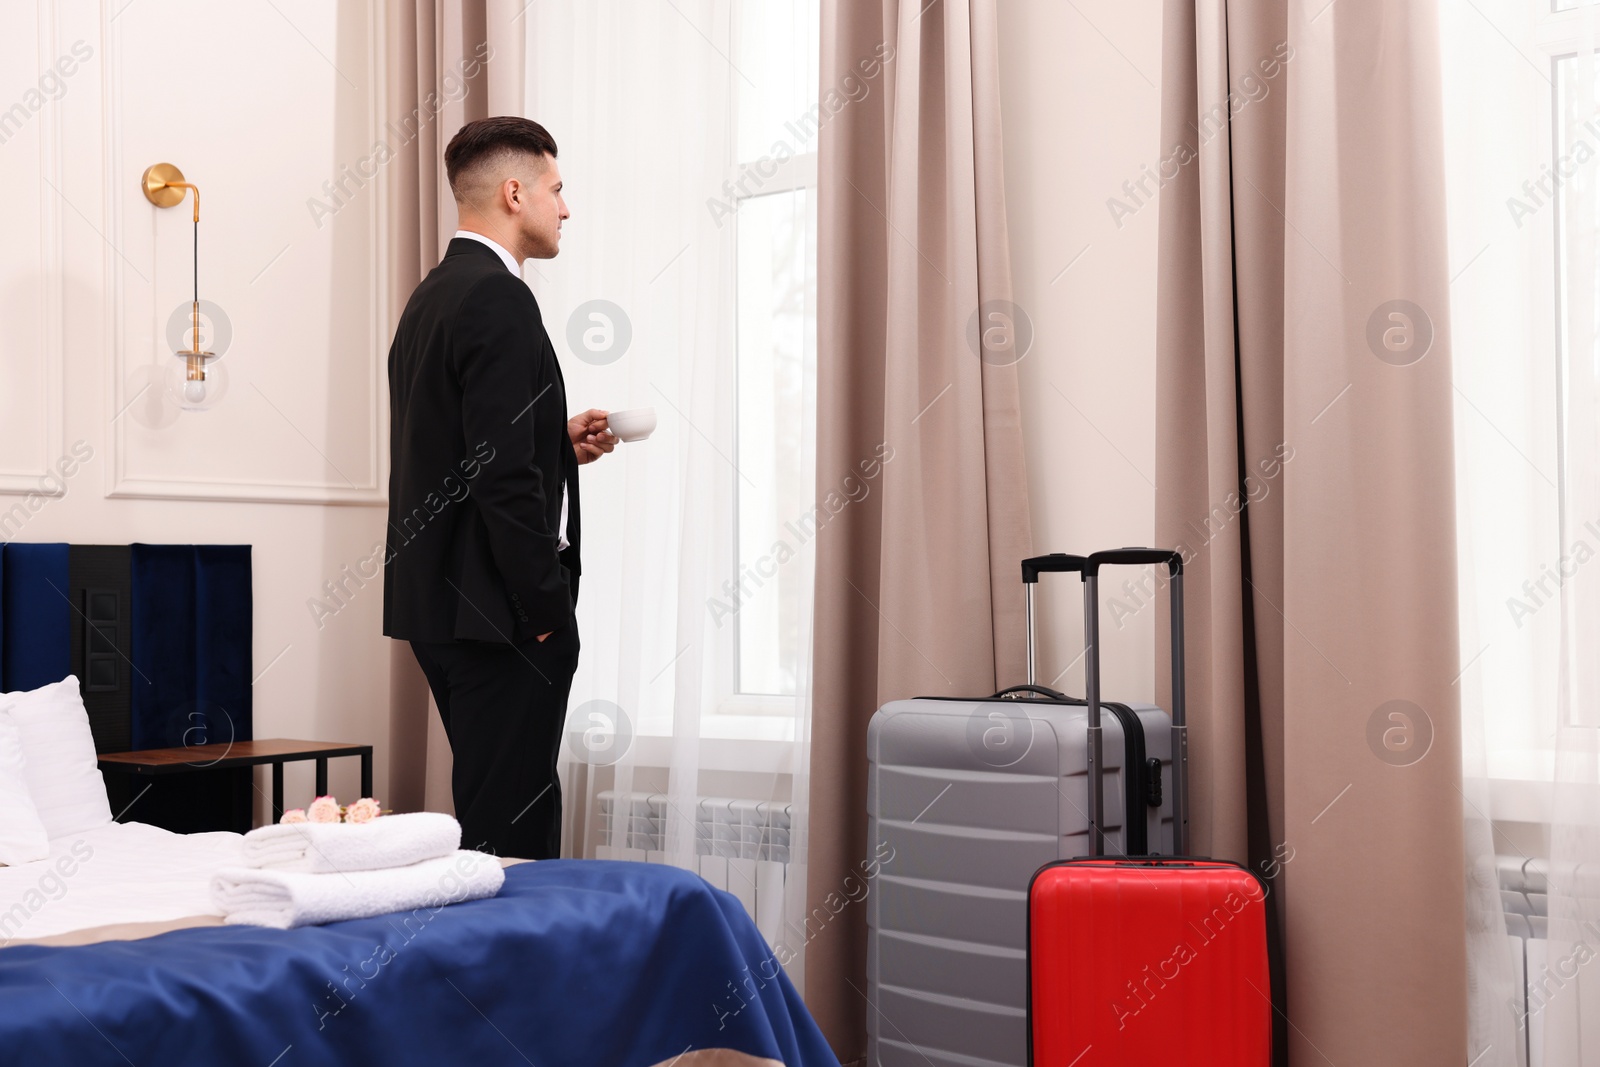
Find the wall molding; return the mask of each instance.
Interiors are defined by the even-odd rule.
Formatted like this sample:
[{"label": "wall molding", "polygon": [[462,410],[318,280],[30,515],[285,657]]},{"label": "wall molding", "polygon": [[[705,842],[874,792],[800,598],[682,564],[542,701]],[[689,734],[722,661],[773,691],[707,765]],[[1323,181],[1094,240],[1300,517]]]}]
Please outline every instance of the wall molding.
[{"label": "wall molding", "polygon": [[[65,489],[41,487],[40,483],[67,449],[65,437],[64,238],[59,190],[63,183],[61,108],[58,99],[51,99],[39,116],[41,140],[38,192],[39,224],[38,236],[44,298],[39,309],[45,383],[38,400],[45,417],[40,443],[44,462],[36,469],[0,471],[0,494],[61,496]],[[38,70],[54,64],[61,51],[57,4],[49,0],[36,0]]]},{"label": "wall molding", "polygon": [[[104,496],[114,498],[200,500],[219,502],[386,506],[387,502],[387,458],[386,345],[389,316],[386,209],[388,183],[381,171],[366,205],[373,239],[368,261],[369,275],[366,299],[372,344],[367,361],[370,436],[366,442],[366,468],[353,484],[344,478],[316,481],[240,479],[217,480],[134,477],[130,472],[125,412],[132,398],[127,393],[129,363],[127,317],[126,266],[116,251],[125,233],[124,195],[137,177],[124,156],[121,131],[123,33],[115,14],[102,4],[100,26],[103,67],[102,96],[105,217],[110,236],[104,258],[107,304],[106,418],[111,430]],[[365,3],[367,31],[368,107],[362,143],[371,144],[381,135],[388,100],[384,5],[378,0]],[[228,406],[248,402],[248,389],[237,381],[216,410],[201,415],[183,414],[180,418],[225,418]],[[153,308],[139,308],[135,312],[155,315]]]}]

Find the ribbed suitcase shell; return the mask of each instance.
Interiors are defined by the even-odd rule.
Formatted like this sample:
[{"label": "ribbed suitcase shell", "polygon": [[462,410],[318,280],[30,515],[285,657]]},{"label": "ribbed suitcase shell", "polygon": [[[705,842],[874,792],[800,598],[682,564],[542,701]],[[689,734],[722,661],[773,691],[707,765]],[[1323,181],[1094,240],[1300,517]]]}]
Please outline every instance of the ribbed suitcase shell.
[{"label": "ribbed suitcase shell", "polygon": [[1271,1063],[1272,1025],[1264,885],[1246,868],[1222,861],[1173,859],[1151,860],[1083,859],[1047,865],[1035,876],[1029,900],[1031,1034],[1033,1067],[1125,1067],[1136,1064],[1172,1064],[1187,1067],[1266,1067]]},{"label": "ribbed suitcase shell", "polygon": [[[1027,902],[1030,880],[1043,863],[1088,852],[1086,718],[1085,708],[1039,701],[915,699],[887,703],[869,725],[868,850],[887,857],[867,898],[868,946],[868,1063],[882,1067],[1024,1067],[1027,1061]],[[1103,739],[1108,850],[1122,849],[1124,737],[1117,719],[1106,715]],[[1032,737],[1014,763],[982,758],[974,743],[995,713],[1031,724]],[[1144,725],[1146,755],[1163,761],[1162,782],[1170,782],[1170,719],[1152,705],[1129,705]],[[1171,795],[1164,795],[1163,807],[1144,809],[1152,849],[1171,852]]]}]

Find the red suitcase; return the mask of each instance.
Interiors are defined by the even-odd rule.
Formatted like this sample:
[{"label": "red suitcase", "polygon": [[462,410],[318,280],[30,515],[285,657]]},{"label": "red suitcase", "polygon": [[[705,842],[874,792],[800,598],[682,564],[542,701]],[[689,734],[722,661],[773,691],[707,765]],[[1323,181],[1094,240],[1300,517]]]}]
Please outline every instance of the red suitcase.
[{"label": "red suitcase", "polygon": [[[1190,1067],[1269,1067],[1272,1056],[1272,1011],[1264,884],[1248,869],[1233,863],[1183,857],[1188,847],[1187,758],[1184,696],[1182,562],[1179,553],[1152,549],[1125,549],[1091,554],[1081,573],[1085,588],[1086,696],[1089,712],[1089,816],[1093,857],[1050,863],[1035,873],[1029,888],[1028,974],[1029,1063],[1035,1067],[1134,1067],[1151,1063]],[[1098,570],[1104,564],[1167,564],[1172,602],[1172,693],[1174,834],[1176,857],[1104,857],[1102,772],[1099,729]]]}]

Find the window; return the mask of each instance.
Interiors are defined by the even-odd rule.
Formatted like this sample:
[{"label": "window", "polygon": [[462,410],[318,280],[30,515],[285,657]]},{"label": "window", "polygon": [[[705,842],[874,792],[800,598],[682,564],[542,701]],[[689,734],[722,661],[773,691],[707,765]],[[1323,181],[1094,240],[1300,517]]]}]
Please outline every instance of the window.
[{"label": "window", "polygon": [[1572,408],[1564,373],[1575,332],[1583,346],[1594,336],[1600,173],[1600,84],[1591,36],[1600,14],[1595,0],[1525,0],[1497,6],[1441,5],[1446,119],[1446,180],[1451,251],[1450,330],[1456,389],[1457,497],[1461,578],[1461,690],[1465,713],[1483,721],[1482,753],[1467,752],[1491,778],[1507,783],[1550,781],[1553,774],[1560,691],[1561,590],[1578,561],[1600,548],[1600,537],[1579,531],[1569,505],[1600,471],[1575,469],[1563,442],[1563,414]]},{"label": "window", "polygon": [[531,5],[524,16],[529,50],[527,109],[558,137],[572,218],[558,263],[527,265],[527,275],[561,355],[569,399],[606,408],[655,407],[661,425],[648,443],[623,445],[617,458],[585,469],[582,514],[586,570],[579,610],[585,647],[570,699],[576,723],[587,700],[608,700],[639,743],[626,757],[631,765],[679,770],[691,758],[774,768],[790,764],[803,720],[812,596],[807,526],[814,490],[816,203],[820,13],[818,0],[706,0],[695,4],[577,3]]},{"label": "window", "polygon": [[820,11],[816,0],[779,5],[756,0],[744,0],[735,7],[733,67],[736,154],[724,189],[733,211],[728,218],[735,265],[735,387],[733,391],[735,459],[727,478],[735,527],[727,579],[739,609],[730,636],[728,698],[721,703],[723,712],[791,714],[805,664],[812,590],[807,559],[814,533],[814,468],[816,249],[816,153]]}]

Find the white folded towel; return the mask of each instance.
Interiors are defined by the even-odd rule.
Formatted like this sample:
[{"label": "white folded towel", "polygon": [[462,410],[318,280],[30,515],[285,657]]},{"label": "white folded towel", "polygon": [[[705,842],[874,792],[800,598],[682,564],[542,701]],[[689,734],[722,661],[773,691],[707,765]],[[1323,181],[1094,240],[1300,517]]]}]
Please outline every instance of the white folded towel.
[{"label": "white folded towel", "polygon": [[457,851],[451,855],[397,868],[329,874],[319,874],[246,868],[226,868],[214,875],[211,885],[212,902],[223,914],[225,923],[264,926],[286,929],[424,908],[436,909],[446,904],[495,896],[504,882],[504,872],[497,857],[475,851]]},{"label": "white folded towel", "polygon": [[245,834],[241,862],[247,867],[316,873],[330,873],[373,870],[410,865],[421,861],[449,855],[461,847],[461,827],[453,817],[440,813],[425,812],[383,816],[363,824],[327,823],[303,823],[268,825]]}]

